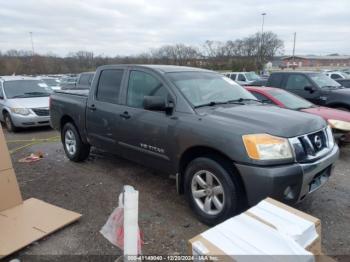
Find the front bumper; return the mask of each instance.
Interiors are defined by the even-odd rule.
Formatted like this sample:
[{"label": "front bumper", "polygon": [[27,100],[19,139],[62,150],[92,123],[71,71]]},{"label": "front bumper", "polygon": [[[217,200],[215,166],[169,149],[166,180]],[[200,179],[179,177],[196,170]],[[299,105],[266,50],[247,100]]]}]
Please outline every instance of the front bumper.
[{"label": "front bumper", "polygon": [[250,205],[254,205],[266,197],[271,197],[286,203],[291,204],[298,202],[304,199],[308,194],[313,192],[323,185],[328,179],[332,172],[333,166],[339,155],[339,148],[335,144],[331,151],[323,157],[313,162],[303,163],[295,163],[287,165],[273,166],[265,167],[240,164],[234,164],[240,173],[245,187],[248,203]]},{"label": "front bumper", "polygon": [[45,126],[49,126],[50,124],[50,116],[39,116],[32,114],[25,116],[17,114],[11,114],[11,118],[13,123],[16,127],[20,127],[24,128],[26,127]]}]

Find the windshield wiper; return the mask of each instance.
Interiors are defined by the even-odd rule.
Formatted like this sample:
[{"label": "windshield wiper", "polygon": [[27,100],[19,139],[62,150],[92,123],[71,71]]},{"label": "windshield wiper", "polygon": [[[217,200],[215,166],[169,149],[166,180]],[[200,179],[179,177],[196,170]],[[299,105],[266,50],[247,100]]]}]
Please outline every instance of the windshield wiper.
[{"label": "windshield wiper", "polygon": [[322,88],[327,88],[338,89],[343,87],[341,86],[335,86],[325,85],[327,86],[322,86]]},{"label": "windshield wiper", "polygon": [[221,104],[228,104],[228,102],[216,101],[213,101],[199,105],[194,106],[194,108],[197,108],[209,106],[213,106]]},{"label": "windshield wiper", "polygon": [[25,95],[21,94],[23,95],[17,95],[10,97],[10,99],[15,98],[27,98],[31,96]]},{"label": "windshield wiper", "polygon": [[240,99],[230,100],[229,99],[228,103],[237,103],[235,102],[241,103],[247,101],[253,101],[261,103],[262,102],[256,99],[248,98],[238,98]]}]

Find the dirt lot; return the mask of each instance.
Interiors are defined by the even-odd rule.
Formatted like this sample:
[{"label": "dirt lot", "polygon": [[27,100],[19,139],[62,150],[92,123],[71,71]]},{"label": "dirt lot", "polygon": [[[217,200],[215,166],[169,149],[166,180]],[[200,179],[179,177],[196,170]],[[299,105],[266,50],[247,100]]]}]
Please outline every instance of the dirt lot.
[{"label": "dirt lot", "polygon": [[[12,157],[14,166],[24,198],[35,197],[51,203],[84,214],[80,221],[24,249],[13,256],[21,258],[25,255],[117,255],[121,252],[101,236],[99,230],[117,204],[117,199],[123,185],[128,184],[133,186],[139,191],[140,197],[139,223],[144,233],[145,244],[143,250],[144,254],[187,254],[187,239],[205,230],[206,226],[197,221],[188,207],[183,196],[176,195],[175,181],[163,175],[112,155],[112,154],[94,150],[88,160],[83,163],[72,163],[66,158],[60,142],[48,142],[25,147],[12,153]],[[322,239],[323,249],[325,253],[333,256],[350,254],[350,178],[349,174],[350,166],[350,147],[344,147],[341,151],[341,157],[337,164],[334,174],[326,185],[296,207],[322,220]],[[21,142],[16,140],[27,140],[57,137],[58,133],[48,128],[23,131],[15,134],[9,134],[4,130],[10,150],[17,149],[29,143],[28,141]],[[31,164],[19,163],[17,159],[37,151],[42,151],[45,159]]]}]

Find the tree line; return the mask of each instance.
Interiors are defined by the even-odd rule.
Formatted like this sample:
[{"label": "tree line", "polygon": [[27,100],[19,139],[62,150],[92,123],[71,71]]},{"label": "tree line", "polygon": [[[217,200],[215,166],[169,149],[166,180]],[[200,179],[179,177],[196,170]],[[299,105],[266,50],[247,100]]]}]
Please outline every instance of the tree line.
[{"label": "tree line", "polygon": [[257,33],[247,37],[233,41],[229,40],[225,42],[208,40],[199,46],[195,46],[182,44],[165,45],[137,55],[129,56],[124,56],[118,55],[113,57],[109,56],[96,55],[92,52],[86,51],[80,51],[73,53],[69,53],[66,57],[61,57],[54,54],[34,54],[30,51],[24,50],[11,50],[0,52],[0,75],[19,74],[27,74],[31,75],[40,74],[53,74],[76,73],[87,71],[94,71],[98,66],[108,64],[165,64],[182,65],[200,67],[215,70],[230,70],[234,71],[249,70],[261,70],[264,64],[275,56],[283,53],[284,44],[274,32],[264,32],[263,34]]}]

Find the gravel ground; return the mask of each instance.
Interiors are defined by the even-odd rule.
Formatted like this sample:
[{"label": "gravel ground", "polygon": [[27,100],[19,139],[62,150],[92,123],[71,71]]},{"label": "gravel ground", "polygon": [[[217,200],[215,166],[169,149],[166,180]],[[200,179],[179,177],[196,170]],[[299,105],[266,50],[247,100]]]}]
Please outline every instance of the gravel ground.
[{"label": "gravel ground", "polygon": [[[158,173],[117,157],[111,154],[93,149],[92,154],[85,163],[73,163],[66,158],[60,142],[50,142],[28,146],[17,151],[12,154],[13,163],[24,199],[34,197],[48,202],[84,214],[79,221],[16,253],[10,258],[21,257],[28,255],[109,255],[113,258],[120,254],[119,249],[110,244],[99,232],[106,220],[117,204],[118,196],[124,184],[133,185],[139,192],[139,223],[144,235],[143,254],[187,254],[187,240],[208,228],[196,220],[183,197],[176,193],[175,180],[171,179],[166,175]],[[343,147],[334,174],[326,185],[295,207],[321,219],[322,223],[322,241],[324,253],[343,261],[347,260],[340,255],[350,255],[350,178],[349,174],[350,166],[350,147]],[[47,128],[22,131],[14,134],[10,134],[3,130],[8,141],[50,138],[60,135],[55,131]],[[41,151],[45,154],[43,160],[30,164],[17,162],[20,158],[37,151]],[[8,142],[10,150],[19,148],[29,142]]]}]

